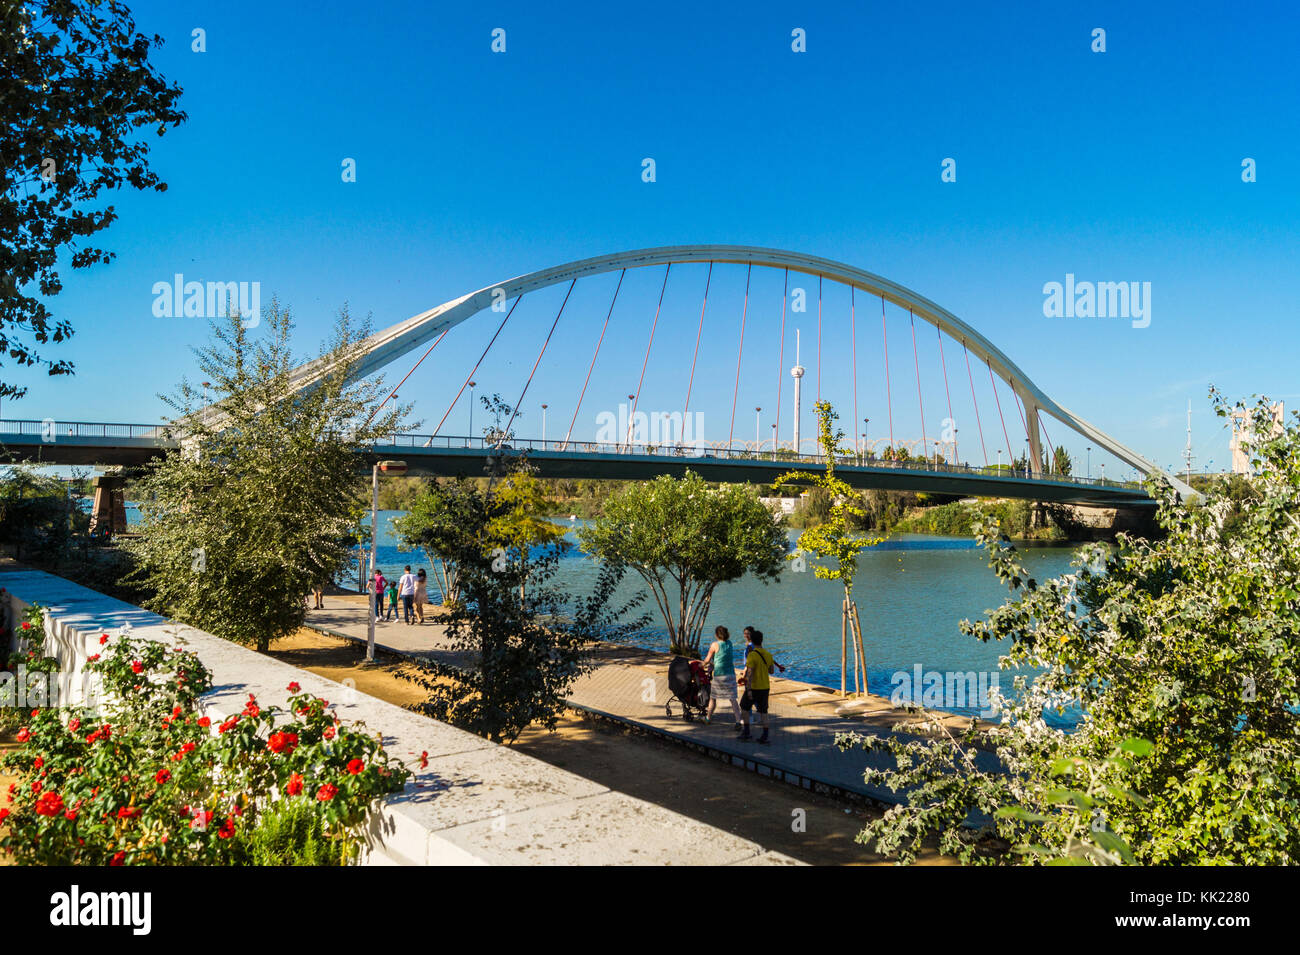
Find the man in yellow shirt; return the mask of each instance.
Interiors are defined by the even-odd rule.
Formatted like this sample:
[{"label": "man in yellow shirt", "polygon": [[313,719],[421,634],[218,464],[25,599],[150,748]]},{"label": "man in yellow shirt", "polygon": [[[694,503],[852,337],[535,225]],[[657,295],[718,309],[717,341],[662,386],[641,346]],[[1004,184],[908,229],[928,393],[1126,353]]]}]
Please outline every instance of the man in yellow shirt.
[{"label": "man in yellow shirt", "polygon": [[763,637],[762,631],[754,630],[751,637],[753,645],[746,658],[746,667],[744,675],[745,691],[740,702],[742,713],[743,728],[740,740],[745,741],[753,739],[750,732],[750,716],[753,709],[757,708],[762,732],[758,742],[762,744],[769,744],[768,707],[770,688],[770,674],[776,665],[772,655],[762,647]]}]

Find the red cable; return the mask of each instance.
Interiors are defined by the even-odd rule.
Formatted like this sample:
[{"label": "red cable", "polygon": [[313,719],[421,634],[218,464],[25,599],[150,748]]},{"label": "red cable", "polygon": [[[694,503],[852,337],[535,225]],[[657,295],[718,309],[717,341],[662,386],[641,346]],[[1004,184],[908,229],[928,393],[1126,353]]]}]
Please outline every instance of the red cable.
[{"label": "red cable", "polygon": [[921,419],[922,443],[921,451],[923,459],[928,459],[928,443],[926,435],[924,420],[924,412],[921,385],[919,374],[919,359],[916,342],[914,320],[914,316],[909,308],[909,321],[911,328],[911,333],[914,349],[914,361],[917,379],[918,395],[918,402],[920,407]]},{"label": "red cable", "polygon": [[587,389],[594,366],[620,290],[622,281],[626,273],[626,267],[621,272],[612,301],[599,337],[593,357],[569,428],[560,450],[566,450],[583,400]]},{"label": "red cable", "polygon": [[890,448],[894,450],[894,435],[892,417],[892,399],[889,370],[887,343],[887,331],[885,305],[885,300],[882,294],[882,333],[884,344],[884,359],[885,365],[890,438]]},{"label": "red cable", "polygon": [[707,297],[711,281],[711,274],[713,262],[709,261],[708,270],[698,329],[690,376],[683,413],[683,428],[685,428],[685,421],[689,408],[689,402],[692,389],[702,331],[705,309],[707,305]]},{"label": "red cable", "polygon": [[665,275],[654,318],[643,362],[643,366],[634,399],[629,420],[628,450],[630,454],[632,436],[636,412],[648,362],[648,358],[651,350],[668,278],[671,268],[671,261],[665,268]]},{"label": "red cable", "polygon": [[1004,439],[1006,442],[1009,459],[1009,463],[1012,464],[1014,471],[1014,455],[1011,449],[1009,439],[1009,435],[1006,429],[1005,422],[1000,404],[1000,400],[989,361],[986,358],[986,365],[989,371],[991,384],[998,410],[1000,420],[1004,434]]},{"label": "red cable", "polygon": [[946,362],[944,358],[944,353],[942,345],[942,334],[937,324],[936,329],[939,342],[939,347],[947,400],[947,404],[949,413],[949,425],[954,429],[953,452],[953,463],[957,464],[957,441],[956,436],[957,432],[955,419],[953,417],[949,384],[946,372]]},{"label": "red cable", "polygon": [[370,422],[387,401],[392,399],[423,361],[441,341],[450,330],[450,326],[442,332],[399,383],[390,391],[389,395],[374,408],[366,420],[367,426]]},{"label": "red cable", "polygon": [[[1027,441],[1027,446],[1030,445],[1030,435],[1025,414],[1019,398],[1014,388],[1009,382],[1009,387],[1012,387],[1013,394],[1019,415],[1022,421],[1022,427],[1025,433]],[[1027,450],[1026,458],[1028,463],[1028,455],[1029,451]],[[1029,462],[1031,469],[1032,474],[1032,462]]]},{"label": "red cable", "polygon": [[970,382],[973,402],[980,438],[982,453],[985,463],[985,467],[988,467],[988,462],[986,446],[982,430],[982,423],[979,415],[977,398],[973,383],[973,374],[970,367],[969,356],[964,338],[962,342],[966,366],[968,370],[968,378]]},{"label": "red cable", "polygon": [[571,283],[570,288],[567,292],[564,300],[539,354],[522,391],[519,400],[513,410],[506,427],[498,438],[495,448],[499,448],[504,441],[518,413],[533,378],[565,307],[576,282],[576,277]]},{"label": "red cable", "polygon": [[428,447],[448,417],[489,351],[498,336],[522,298],[522,293],[515,300],[474,367],[466,378],[460,390],[437,427],[424,446]]},{"label": "red cable", "polygon": [[[783,356],[786,309],[786,303],[788,296],[788,267],[785,271],[785,277],[783,287],[783,300],[781,314],[781,332],[779,352],[778,381],[778,390],[776,414],[776,430],[779,437],[780,412],[782,395],[784,360]],[[774,442],[774,452],[776,447]]]},{"label": "red cable", "polygon": [[730,450],[734,434],[734,424],[735,414],[738,397],[738,388],[743,350],[743,342],[749,289],[752,266],[752,261],[747,267],[746,283],[738,352],[736,381],[733,393],[733,406],[731,416],[731,423],[729,431],[728,450]]},{"label": "red cable", "polygon": [[1039,427],[1048,446],[1049,454],[1049,474],[1056,473],[1054,449],[1048,436],[1042,418],[1041,413],[1039,416]]}]

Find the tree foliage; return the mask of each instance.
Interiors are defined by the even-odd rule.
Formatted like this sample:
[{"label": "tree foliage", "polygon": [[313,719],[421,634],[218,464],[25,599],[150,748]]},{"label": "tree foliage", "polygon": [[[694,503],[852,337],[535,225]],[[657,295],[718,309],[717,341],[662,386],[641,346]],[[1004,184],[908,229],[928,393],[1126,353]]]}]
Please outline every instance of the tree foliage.
[{"label": "tree foliage", "polygon": [[199,415],[206,391],[185,380],[167,402],[177,412],[183,447],[151,465],[138,487],[142,520],[133,549],[140,562],[139,578],[155,593],[152,609],[233,641],[265,649],[303,624],[305,593],[343,572],[350,564],[357,531],[356,501],[364,478],[358,451],[369,442],[398,431],[407,407],[377,411],[382,380],[347,384],[367,329],[354,323],[344,307],[331,340],[321,351],[321,362],[329,369],[315,387],[295,395],[289,376],[298,363],[291,345],[292,322],[289,310],[274,301],[264,311],[262,338],[251,340],[238,315],[213,323],[213,342],[196,351],[200,368],[214,398],[215,414]]},{"label": "tree foliage", "polygon": [[[622,620],[643,598],[637,597],[615,607],[615,591],[625,569],[615,562],[602,567],[592,595],[578,600],[554,583],[565,541],[548,533],[540,543],[519,546],[532,552],[527,560],[509,558],[501,552],[502,527],[517,528],[518,484],[480,487],[467,480],[433,485],[428,502],[407,526],[407,533],[419,526],[445,562],[454,569],[458,596],[439,617],[462,660],[421,662],[402,674],[430,694],[414,709],[499,742],[511,742],[532,723],[554,728],[572,682],[589,669],[585,649],[592,640],[616,638],[642,626],[645,619]],[[528,476],[515,474],[508,481],[526,481]]]},{"label": "tree foliage", "polygon": [[[1238,494],[1224,480],[1210,485],[1200,506],[1181,504],[1167,483],[1151,484],[1165,538],[1152,541],[1121,535],[1116,550],[1096,543],[1079,550],[1072,573],[1040,583],[1029,575],[1003,536],[982,534],[995,572],[1009,586],[1013,599],[962,630],[978,639],[1010,642],[1001,667],[1020,671],[996,732],[973,724],[964,735],[926,740],[843,738],[841,743],[888,751],[898,768],[867,771],[867,779],[906,794],[904,802],[867,827],[860,838],[910,861],[926,836],[938,833],[941,848],[972,861],[1127,861],[1120,843],[1142,864],[1294,864],[1300,857],[1300,479],[1300,419],[1274,430],[1265,401],[1248,410],[1258,435],[1251,495]],[[1072,731],[1046,725],[1043,712],[1068,710],[1082,714]],[[972,757],[977,745],[995,750],[1002,766],[982,769]],[[1221,417],[1234,410],[1214,391],[1210,394]],[[1080,833],[1078,810],[1085,810],[1090,824]]]},{"label": "tree foliage", "polygon": [[[163,41],[138,34],[126,4],[116,0],[6,0],[0,3],[0,227],[0,356],[22,366],[43,365],[51,375],[72,373],[70,361],[44,358],[38,346],[65,341],[73,332],[70,322],[54,316],[40,298],[59,294],[63,283],[56,264],[62,251],[71,251],[70,266],[77,269],[111,261],[112,252],[78,242],[108,227],[117,216],[113,206],[86,209],[105,191],[128,185],[138,190],[165,191],[166,185],[148,165],[149,143],[141,134],[149,129],[160,135],[186,118],[176,107],[181,88],[167,83],[148,62],[149,50]],[[0,382],[0,397],[21,396],[27,389]]]},{"label": "tree foliage", "polygon": [[719,583],[736,580],[749,573],[766,583],[778,578],[786,549],[785,534],[751,487],[736,485],[710,486],[690,470],[679,480],[666,475],[644,484],[632,486],[607,500],[603,515],[578,533],[583,548],[595,557],[631,568],[647,583],[667,628],[673,653],[699,655],[700,638],[714,590]]}]

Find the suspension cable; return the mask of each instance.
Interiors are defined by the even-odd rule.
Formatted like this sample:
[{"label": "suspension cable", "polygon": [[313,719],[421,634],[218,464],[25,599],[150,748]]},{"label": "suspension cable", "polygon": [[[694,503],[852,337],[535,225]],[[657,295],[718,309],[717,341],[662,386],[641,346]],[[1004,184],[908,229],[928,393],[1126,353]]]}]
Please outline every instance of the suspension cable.
[{"label": "suspension cable", "polygon": [[542,358],[576,283],[576,277],[572,281],[550,330],[536,359],[519,399],[514,408],[505,428],[498,436],[497,442],[494,448],[499,449],[518,414],[529,387]]},{"label": "suspension cable", "polygon": [[626,273],[626,267],[620,273],[619,279],[603,326],[601,330],[595,350],[567,433],[560,450],[566,450],[582,403],[587,389],[602,342],[613,312],[622,283]]},{"label": "suspension cable", "polygon": [[1000,399],[997,392],[996,385],[989,360],[986,357],[986,366],[988,367],[991,385],[997,406],[999,417],[1001,423],[1010,463],[1014,469],[1014,455],[1012,451],[1009,439],[1009,435],[1006,428],[1005,421],[1000,404]]},{"label": "suspension cable", "polygon": [[914,351],[914,362],[916,373],[918,397],[921,419],[922,443],[921,450],[923,459],[928,459],[928,443],[925,428],[925,421],[921,383],[919,372],[919,357],[916,343],[914,319],[911,309],[909,309],[909,320]]},{"label": "suspension cable", "polygon": [[884,345],[884,357],[886,380],[887,403],[889,422],[890,444],[891,453],[893,452],[895,443],[892,414],[892,400],[887,343],[887,333],[885,300],[882,295],[882,333]]},{"label": "suspension cable", "polygon": [[741,357],[743,353],[743,345],[750,281],[752,270],[752,262],[747,265],[746,282],[739,343],[735,387],[733,391],[733,403],[729,433],[728,450],[731,448],[734,432],[735,413],[738,399],[738,389],[741,366]]},{"label": "suspension cable", "polygon": [[942,333],[936,323],[936,331],[938,339],[942,367],[949,415],[948,419],[949,425],[953,430],[953,463],[957,464],[957,429],[952,409],[948,378],[946,371],[946,364],[942,342]]},{"label": "suspension cable", "polygon": [[641,372],[634,398],[629,419],[629,429],[627,446],[630,454],[632,436],[637,408],[647,366],[650,352],[652,346],[669,275],[673,263],[669,262],[666,268],[663,282],[654,317]]},{"label": "suspension cable", "polygon": [[374,417],[385,404],[396,396],[399,390],[424,360],[444,338],[450,330],[451,325],[440,334],[403,378],[390,392],[371,412],[364,423],[368,425]]},{"label": "suspension cable", "polygon": [[515,300],[478,360],[471,371],[467,376],[456,396],[430,437],[424,446],[429,447],[448,417],[466,388],[474,376],[488,352],[505,326],[516,307],[522,299],[522,293]]},{"label": "suspension cable", "polygon": [[689,409],[689,403],[693,385],[693,381],[702,333],[702,328],[711,280],[712,264],[711,260],[708,264],[708,271],[706,279],[706,285],[704,293],[691,369],[683,412],[683,428],[685,428],[685,422]]},{"label": "suspension cable", "polygon": [[965,339],[962,342],[965,361],[968,372],[968,377],[970,384],[972,397],[980,439],[982,454],[984,461],[985,467],[988,467],[988,459],[984,436],[982,430],[982,422],[980,418],[976,393],[973,382],[973,375],[970,365],[968,352]]}]

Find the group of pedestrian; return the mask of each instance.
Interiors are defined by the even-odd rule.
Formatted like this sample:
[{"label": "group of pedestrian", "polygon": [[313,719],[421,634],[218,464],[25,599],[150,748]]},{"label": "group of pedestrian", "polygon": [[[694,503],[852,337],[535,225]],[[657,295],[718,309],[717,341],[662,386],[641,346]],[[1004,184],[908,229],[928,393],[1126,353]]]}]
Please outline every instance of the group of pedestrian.
[{"label": "group of pedestrian", "polygon": [[[715,628],[715,637],[703,662],[712,672],[710,698],[705,717],[706,722],[711,719],[719,700],[725,700],[730,704],[736,723],[736,729],[741,741],[753,740],[750,728],[752,711],[757,710],[761,734],[756,742],[770,744],[768,716],[771,674],[776,670],[786,670],[763,645],[763,632],[750,626],[745,627],[743,632],[746,639],[743,674],[737,679],[729,630],[724,625]],[[737,684],[744,685],[744,693],[737,702]]]},{"label": "group of pedestrian", "polygon": [[397,580],[386,579],[380,569],[375,570],[372,582],[372,592],[375,620],[396,620],[400,603],[403,621],[408,625],[425,622],[424,608],[428,601],[426,572],[422,567],[414,574],[409,564]]}]

